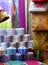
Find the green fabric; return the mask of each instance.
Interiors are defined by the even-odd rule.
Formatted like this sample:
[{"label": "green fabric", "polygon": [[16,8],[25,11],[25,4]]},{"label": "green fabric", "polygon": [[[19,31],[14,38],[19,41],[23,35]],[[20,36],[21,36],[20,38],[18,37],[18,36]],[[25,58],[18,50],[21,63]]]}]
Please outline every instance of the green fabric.
[{"label": "green fabric", "polygon": [[36,54],[38,59],[40,58],[40,51],[38,49]]},{"label": "green fabric", "polygon": [[34,41],[33,49],[38,49],[43,50],[43,49],[39,47],[43,47],[43,45],[48,43],[47,40],[48,42],[48,31],[35,31],[37,32],[32,32],[33,41]]},{"label": "green fabric", "polygon": [[8,64],[11,65],[27,65],[23,63],[25,62],[19,61],[9,61]]},{"label": "green fabric", "polygon": [[0,24],[0,28],[5,28],[3,29],[12,28],[12,22],[11,24],[10,19],[9,19],[5,21],[1,23]]}]

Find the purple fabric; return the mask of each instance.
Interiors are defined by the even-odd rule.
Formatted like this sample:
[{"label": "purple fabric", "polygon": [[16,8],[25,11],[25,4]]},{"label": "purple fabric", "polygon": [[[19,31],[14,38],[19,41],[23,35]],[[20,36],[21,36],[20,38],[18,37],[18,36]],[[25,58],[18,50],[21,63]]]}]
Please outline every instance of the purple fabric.
[{"label": "purple fabric", "polygon": [[19,27],[21,28],[25,28],[25,2],[24,1],[26,0],[19,0]]},{"label": "purple fabric", "polygon": [[4,63],[10,60],[9,56],[5,55],[1,56],[0,57],[0,61]]},{"label": "purple fabric", "polygon": [[8,0],[0,0],[0,7],[2,7],[7,13],[11,15],[11,0],[10,1]]},{"label": "purple fabric", "polygon": [[9,8],[6,2],[0,2],[0,6],[8,13],[9,12]]}]

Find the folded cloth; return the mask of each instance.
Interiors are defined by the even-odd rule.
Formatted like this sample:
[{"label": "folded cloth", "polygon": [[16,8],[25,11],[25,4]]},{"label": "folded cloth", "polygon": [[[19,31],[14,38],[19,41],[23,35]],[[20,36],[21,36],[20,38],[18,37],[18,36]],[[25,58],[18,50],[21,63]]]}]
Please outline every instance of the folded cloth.
[{"label": "folded cloth", "polygon": [[9,65],[28,65],[24,62],[20,61],[10,61],[6,63]]},{"label": "folded cloth", "polygon": [[26,65],[39,65],[38,61],[24,61],[28,64]]},{"label": "folded cloth", "polygon": [[30,12],[35,13],[42,12],[46,12],[48,8],[48,3],[35,3],[31,1],[30,3],[29,10]]},{"label": "folded cloth", "polygon": [[34,49],[47,50],[48,50],[48,41],[47,43],[48,39],[48,31],[40,31],[36,32],[32,32],[33,42],[34,40],[33,49]]},{"label": "folded cloth", "polygon": [[32,0],[32,1],[37,3],[37,2],[41,3],[48,2],[48,0]]},{"label": "folded cloth", "polygon": [[48,12],[44,13],[33,13],[32,16],[32,31],[38,31],[47,30],[48,32]]},{"label": "folded cloth", "polygon": [[46,65],[48,64],[36,61],[32,60],[34,61],[24,61],[28,64],[26,65]]}]

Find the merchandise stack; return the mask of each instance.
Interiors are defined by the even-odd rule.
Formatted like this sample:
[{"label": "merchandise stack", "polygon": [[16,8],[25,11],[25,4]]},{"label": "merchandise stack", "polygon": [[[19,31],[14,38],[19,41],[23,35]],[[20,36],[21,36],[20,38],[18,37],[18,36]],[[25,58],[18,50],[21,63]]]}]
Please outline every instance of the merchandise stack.
[{"label": "merchandise stack", "polygon": [[[26,63],[22,61],[28,60],[32,60],[34,57],[34,53],[32,52],[28,52],[28,49],[31,49],[33,44],[33,42],[34,41],[30,40],[30,34],[24,34],[24,28],[19,28],[11,29],[13,28],[9,29],[0,29],[0,65],[4,65],[2,63],[6,64],[5,63],[8,65],[12,64],[11,65],[13,64],[11,63],[16,63],[15,64],[17,63],[18,65],[22,64],[23,65],[25,64],[26,65]],[[13,62],[13,61],[14,61],[15,62]]]},{"label": "merchandise stack", "polygon": [[29,10],[32,14],[32,33],[34,44],[33,49],[35,52],[36,54],[37,52],[37,59],[35,59],[40,61],[41,59],[43,63],[44,62],[48,64],[48,0],[32,0],[30,4]]},{"label": "merchandise stack", "polygon": [[33,50],[33,42],[34,41],[30,40],[30,34],[25,34],[24,32],[24,28],[17,28],[13,29],[0,29],[0,65],[28,65],[26,64],[30,65],[34,64],[33,65],[35,64],[38,65],[38,64],[42,65],[46,65],[41,62],[36,61],[35,58],[36,58],[35,55],[35,51],[31,51],[32,48]]}]

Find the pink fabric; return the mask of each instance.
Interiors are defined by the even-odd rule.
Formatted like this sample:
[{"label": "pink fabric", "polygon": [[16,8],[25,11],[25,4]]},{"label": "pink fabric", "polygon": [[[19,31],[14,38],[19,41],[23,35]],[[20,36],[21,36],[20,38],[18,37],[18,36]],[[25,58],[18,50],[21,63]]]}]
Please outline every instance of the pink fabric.
[{"label": "pink fabric", "polygon": [[24,61],[29,65],[39,65],[38,62],[39,61]]},{"label": "pink fabric", "polygon": [[5,65],[2,63],[0,63],[0,65]]},{"label": "pink fabric", "polygon": [[34,2],[40,2],[40,3],[44,2],[48,2],[48,0],[31,0]]},{"label": "pink fabric", "polygon": [[25,28],[25,0],[19,0],[19,27],[21,28]]}]

